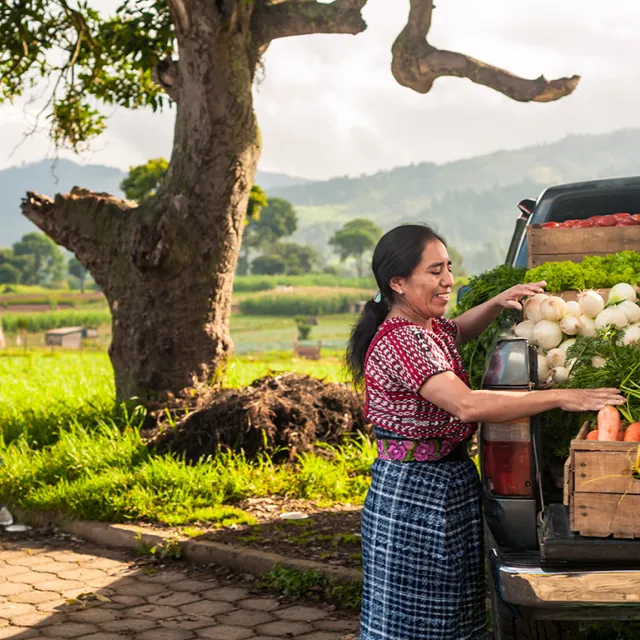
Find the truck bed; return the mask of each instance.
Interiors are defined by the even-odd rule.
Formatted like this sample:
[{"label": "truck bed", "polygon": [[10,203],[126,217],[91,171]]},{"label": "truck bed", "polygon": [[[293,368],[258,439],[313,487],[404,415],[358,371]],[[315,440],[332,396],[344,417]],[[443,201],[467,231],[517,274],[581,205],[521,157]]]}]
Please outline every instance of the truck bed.
[{"label": "truck bed", "polygon": [[598,566],[609,566],[623,564],[629,568],[635,565],[640,567],[640,540],[632,540],[608,538],[598,538],[584,537],[571,531],[569,527],[569,513],[567,507],[562,504],[550,504],[540,518],[539,529],[540,554],[542,562],[546,564],[570,563],[577,564],[584,563],[591,567]]}]

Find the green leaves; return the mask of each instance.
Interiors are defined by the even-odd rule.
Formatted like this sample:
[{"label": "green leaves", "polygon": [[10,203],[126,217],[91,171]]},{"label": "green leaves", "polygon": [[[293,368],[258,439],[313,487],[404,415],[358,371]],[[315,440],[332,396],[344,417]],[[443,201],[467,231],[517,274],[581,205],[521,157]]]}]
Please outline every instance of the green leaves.
[{"label": "green leaves", "polygon": [[554,292],[569,290],[579,290],[593,288],[608,288],[623,282],[631,284],[636,284],[640,282],[640,252],[634,251],[625,251],[604,256],[588,256],[579,263],[575,263],[568,261],[546,263],[527,272],[524,282],[535,282],[543,280],[547,281],[547,290]]},{"label": "green leaves", "polygon": [[155,195],[163,178],[167,172],[168,166],[167,160],[163,158],[155,158],[148,161],[143,165],[139,165],[135,167],[130,167],[127,177],[122,180],[119,186],[123,191],[128,199],[141,202]]},{"label": "green leaves", "polygon": [[0,8],[0,103],[13,101],[46,80],[45,104],[40,114],[49,120],[52,139],[57,147],[67,146],[77,151],[105,129],[106,117],[101,109],[105,105],[117,105],[129,108],[151,106],[154,111],[167,104],[161,88],[152,81],[151,70],[160,60],[173,56],[175,33],[166,3],[161,0],[126,0],[113,16],[105,16],[89,6],[87,0],[4,0]]}]

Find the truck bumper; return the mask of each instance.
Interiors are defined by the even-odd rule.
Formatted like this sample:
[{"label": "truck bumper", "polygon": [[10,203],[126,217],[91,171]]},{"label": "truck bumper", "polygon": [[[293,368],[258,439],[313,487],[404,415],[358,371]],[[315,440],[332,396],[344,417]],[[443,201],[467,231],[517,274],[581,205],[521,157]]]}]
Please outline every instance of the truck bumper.
[{"label": "truck bumper", "polygon": [[640,605],[640,570],[555,571],[546,571],[539,567],[527,566],[519,566],[505,562],[499,562],[496,554],[490,554],[491,570],[499,596],[506,603],[530,608],[569,607],[589,605],[600,606]]}]

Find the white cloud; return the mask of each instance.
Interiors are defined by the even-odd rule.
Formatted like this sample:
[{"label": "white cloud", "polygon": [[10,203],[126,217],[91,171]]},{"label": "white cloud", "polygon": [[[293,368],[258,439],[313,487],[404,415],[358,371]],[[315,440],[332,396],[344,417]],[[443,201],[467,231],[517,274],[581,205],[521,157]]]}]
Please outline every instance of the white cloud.
[{"label": "white cloud", "polygon": [[[483,0],[440,0],[437,4],[430,40],[439,47],[457,50],[528,77],[582,74],[581,85],[573,96],[552,104],[520,104],[462,79],[442,78],[428,95],[420,95],[397,85],[390,72],[391,45],[407,19],[408,1],[370,0],[363,13],[370,28],[358,36],[306,36],[273,42],[265,57],[266,77],[255,89],[255,104],[264,141],[261,168],[317,178],[348,174],[355,175],[419,161],[442,162],[505,148],[513,148],[556,139],[570,133],[592,133],[640,125],[639,98],[640,59],[636,54],[636,33],[640,27],[640,4],[635,0],[620,0],[607,6],[594,0]],[[110,121],[109,130],[82,160],[126,167],[151,157],[170,154],[174,111],[159,114],[117,111]],[[33,136],[9,159],[9,150],[19,141],[23,117],[19,109],[0,108],[0,167],[45,156],[48,144],[44,134]]]}]

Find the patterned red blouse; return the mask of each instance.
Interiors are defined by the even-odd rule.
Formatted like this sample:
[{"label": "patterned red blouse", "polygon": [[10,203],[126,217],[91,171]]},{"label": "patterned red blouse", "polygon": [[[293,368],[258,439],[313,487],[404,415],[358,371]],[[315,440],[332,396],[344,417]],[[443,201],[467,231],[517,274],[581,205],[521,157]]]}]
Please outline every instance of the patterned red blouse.
[{"label": "patterned red blouse", "polygon": [[[473,434],[478,425],[466,423],[420,396],[419,391],[423,384],[432,376],[445,371],[452,371],[468,385],[468,378],[455,344],[458,327],[454,322],[446,319],[433,319],[432,330],[428,330],[403,318],[395,317],[387,320],[380,326],[369,347],[365,362],[365,386],[366,390],[365,411],[366,419],[375,426],[378,438],[385,438],[384,430],[389,432],[388,437],[425,441],[427,445],[421,446],[421,460],[436,460],[446,455],[458,444]],[[394,460],[393,452],[389,446],[388,452]]]}]

